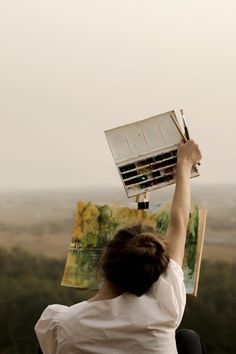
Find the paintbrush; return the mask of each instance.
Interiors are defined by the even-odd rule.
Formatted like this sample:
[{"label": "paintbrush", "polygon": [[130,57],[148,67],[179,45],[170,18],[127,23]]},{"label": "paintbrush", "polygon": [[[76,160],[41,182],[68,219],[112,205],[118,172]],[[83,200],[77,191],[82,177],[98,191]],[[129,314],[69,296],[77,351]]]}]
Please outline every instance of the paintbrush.
[{"label": "paintbrush", "polygon": [[183,111],[183,109],[180,109],[181,114],[183,121],[185,136],[187,140],[190,140],[190,138],[186,122],[185,117]]},{"label": "paintbrush", "polygon": [[[185,136],[187,140],[190,140],[190,137],[186,122],[184,114],[183,109],[180,109],[181,114],[183,122]],[[201,165],[200,162],[196,164],[200,166]]]}]

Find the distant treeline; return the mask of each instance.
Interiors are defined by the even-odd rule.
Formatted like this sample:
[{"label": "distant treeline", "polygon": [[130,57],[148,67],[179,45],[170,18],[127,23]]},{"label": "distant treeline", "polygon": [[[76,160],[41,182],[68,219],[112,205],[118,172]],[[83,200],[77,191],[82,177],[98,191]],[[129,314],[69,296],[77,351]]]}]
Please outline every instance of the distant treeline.
[{"label": "distant treeline", "polygon": [[12,234],[16,235],[24,233],[24,234],[28,234],[32,236],[40,236],[44,234],[54,234],[66,232],[68,234],[72,233],[71,232],[72,227],[73,223],[73,218],[66,218],[64,219],[63,219],[52,221],[47,220],[43,222],[41,221],[37,223],[31,224],[27,224],[27,223],[22,225],[11,223],[0,222],[0,233],[2,232],[6,233],[10,235]]},{"label": "distant treeline", "polygon": [[[38,345],[34,332],[34,325],[45,307],[49,304],[56,303],[71,305],[90,297],[91,293],[70,288],[61,287],[60,284],[64,268],[65,261],[32,256],[21,249],[14,249],[10,252],[3,249],[0,249],[0,347],[0,354],[32,354],[37,352]],[[204,261],[202,265],[198,294],[197,298],[188,298],[184,317],[181,327],[194,329],[201,334],[206,344],[208,354],[236,353],[236,338],[235,334],[236,322],[236,284],[235,280],[236,264],[220,263],[212,263]]]}]

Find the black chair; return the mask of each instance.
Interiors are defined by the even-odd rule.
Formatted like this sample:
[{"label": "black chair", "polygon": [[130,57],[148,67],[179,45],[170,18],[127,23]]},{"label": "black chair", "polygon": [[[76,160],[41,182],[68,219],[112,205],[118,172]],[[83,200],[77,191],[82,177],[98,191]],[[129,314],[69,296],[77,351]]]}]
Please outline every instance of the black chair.
[{"label": "black chair", "polygon": [[176,343],[178,354],[206,354],[206,349],[202,339],[199,335],[199,334],[192,330],[186,329],[180,329],[176,331]]}]

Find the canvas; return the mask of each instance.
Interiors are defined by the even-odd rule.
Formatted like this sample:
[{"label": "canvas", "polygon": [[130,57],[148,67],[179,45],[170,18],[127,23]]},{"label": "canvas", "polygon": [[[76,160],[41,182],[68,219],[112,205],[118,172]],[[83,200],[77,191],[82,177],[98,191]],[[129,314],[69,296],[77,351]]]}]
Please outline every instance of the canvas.
[{"label": "canvas", "polygon": [[[105,133],[116,165],[124,187],[128,197],[132,197],[143,193],[175,183],[177,152],[178,144],[183,140],[187,140],[181,128],[174,110],[161,114],[129,124],[105,131]],[[191,177],[195,177],[199,175],[197,168],[193,166]]]},{"label": "canvas", "polygon": [[[148,210],[137,210],[137,203],[129,203],[125,205],[98,203],[94,203],[80,200],[77,204],[77,213],[72,235],[72,240],[68,252],[62,285],[81,288],[98,289],[101,281],[99,269],[99,263],[102,252],[105,246],[114,236],[119,229],[141,223],[151,226],[157,231],[165,235],[169,220],[170,203],[150,203]],[[206,216],[206,211],[199,209],[197,205],[193,204],[188,226],[187,237],[183,267],[186,290],[188,294],[196,295],[197,291],[202,251]]]}]

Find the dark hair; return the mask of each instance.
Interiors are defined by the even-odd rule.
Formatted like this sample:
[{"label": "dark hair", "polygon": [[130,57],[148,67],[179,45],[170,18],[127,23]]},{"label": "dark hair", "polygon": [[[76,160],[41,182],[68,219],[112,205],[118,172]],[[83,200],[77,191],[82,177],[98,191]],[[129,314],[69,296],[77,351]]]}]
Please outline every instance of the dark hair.
[{"label": "dark hair", "polygon": [[139,296],[143,295],[152,285],[166,269],[168,265],[169,259],[167,244],[163,237],[157,233],[150,227],[139,224],[125,229],[121,229],[106,247],[101,260],[101,264],[103,276],[115,286],[124,292],[129,292]]}]

